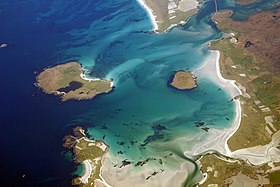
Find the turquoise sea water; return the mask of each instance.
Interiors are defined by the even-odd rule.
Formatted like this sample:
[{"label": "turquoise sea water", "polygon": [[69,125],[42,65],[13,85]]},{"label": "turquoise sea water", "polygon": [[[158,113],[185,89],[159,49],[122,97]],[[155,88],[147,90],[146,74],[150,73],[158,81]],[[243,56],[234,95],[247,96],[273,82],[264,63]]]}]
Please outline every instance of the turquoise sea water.
[{"label": "turquoise sea water", "polygon": [[[180,91],[172,89],[167,85],[169,78],[174,71],[181,70],[193,70],[200,66],[210,54],[207,47],[209,41],[220,38],[222,34],[210,19],[214,10],[213,1],[205,1],[198,15],[189,19],[186,25],[173,28],[167,33],[158,35],[149,33],[152,27],[145,11],[134,0],[88,0],[78,1],[66,0],[39,1],[25,0],[0,1],[0,10],[1,28],[0,43],[8,43],[9,47],[0,51],[0,61],[1,65],[0,74],[4,79],[0,94],[1,108],[1,124],[0,139],[3,144],[0,167],[2,181],[9,181],[10,186],[48,186],[52,185],[67,186],[71,178],[70,174],[75,170],[73,164],[63,156],[62,139],[77,124],[87,127],[92,138],[104,140],[110,147],[110,153],[121,160],[128,159],[134,162],[152,156],[163,159],[166,154],[173,153],[188,161],[190,161],[182,154],[203,140],[207,139],[208,133],[194,125],[196,121],[204,121],[205,127],[222,129],[230,127],[235,116],[235,104],[227,102],[231,99],[225,90],[220,90],[219,86],[207,79],[198,78],[198,88],[190,91]],[[112,93],[99,96],[89,101],[70,101],[62,103],[54,96],[42,94],[33,85],[35,78],[34,71],[40,71],[45,67],[73,60],[77,60],[83,65],[88,77],[113,78],[115,82],[115,88]],[[233,0],[218,0],[219,9],[231,9],[235,11],[233,19],[244,19],[258,10],[272,10],[271,3],[276,1],[266,0],[246,6],[236,6]],[[189,176],[186,185],[191,184],[193,176]],[[178,164],[170,163],[170,167],[176,168]],[[124,154],[117,154],[120,150]],[[27,177],[21,178],[24,173]]]}]

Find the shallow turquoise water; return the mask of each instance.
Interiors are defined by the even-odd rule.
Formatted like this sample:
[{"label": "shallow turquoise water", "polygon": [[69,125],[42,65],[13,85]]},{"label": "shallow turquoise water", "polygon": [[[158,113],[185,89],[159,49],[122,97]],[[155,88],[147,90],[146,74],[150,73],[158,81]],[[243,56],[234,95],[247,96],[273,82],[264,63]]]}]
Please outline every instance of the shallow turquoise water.
[{"label": "shallow turquoise water", "polygon": [[[0,95],[1,111],[0,139],[2,143],[2,149],[0,163],[1,182],[9,182],[9,186],[68,186],[71,178],[71,174],[75,169],[73,164],[61,154],[63,136],[69,133],[72,127],[78,124],[88,128],[92,138],[104,140],[110,147],[110,152],[121,159],[128,159],[135,161],[152,155],[160,157],[171,152],[190,162],[183,153],[199,142],[207,138],[208,133],[195,126],[194,122],[202,120],[207,128],[229,128],[235,116],[235,107],[233,103],[228,103],[230,98],[225,90],[219,90],[219,86],[207,79],[198,79],[199,87],[193,90],[184,92],[172,89],[166,85],[169,78],[173,72],[181,69],[194,70],[209,56],[207,45],[209,41],[220,38],[222,34],[210,19],[214,10],[213,1],[205,1],[198,15],[188,20],[187,24],[181,27],[175,27],[165,34],[158,35],[149,33],[152,27],[144,10],[140,8],[136,1],[128,0],[89,0],[79,1],[69,0],[65,1],[59,0],[25,0],[0,1],[0,12],[1,26],[0,43],[8,43],[9,47],[0,51],[0,75],[4,77],[6,81],[2,82]],[[112,93],[99,96],[89,101],[70,101],[61,104],[57,97],[43,94],[34,87],[35,78],[34,71],[39,71],[48,66],[66,62],[76,60],[82,63],[89,77],[114,78],[116,88]],[[233,19],[243,19],[259,10],[268,10],[278,8],[272,5],[273,0],[265,0],[246,6],[236,6],[233,0],[218,0],[219,9],[231,9],[235,11]],[[155,126],[161,124],[162,130],[155,130]],[[195,176],[190,175],[188,179],[189,183]],[[176,170],[177,164],[170,163]],[[193,139],[201,135],[202,139]],[[117,154],[120,150],[125,154]],[[21,178],[24,173],[27,177]]]}]

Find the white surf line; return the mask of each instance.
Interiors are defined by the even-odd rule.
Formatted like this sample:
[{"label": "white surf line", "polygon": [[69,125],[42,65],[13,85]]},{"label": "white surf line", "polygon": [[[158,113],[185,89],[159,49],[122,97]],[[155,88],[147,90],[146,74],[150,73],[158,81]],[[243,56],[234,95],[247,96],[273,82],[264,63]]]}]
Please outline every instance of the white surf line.
[{"label": "white surf line", "polygon": [[[234,122],[232,126],[228,132],[226,137],[225,138],[225,145],[224,143],[225,149],[225,153],[222,153],[225,155],[230,157],[235,158],[246,160],[250,162],[251,164],[255,165],[259,165],[271,162],[279,162],[280,160],[280,151],[276,148],[277,146],[280,142],[280,131],[276,132],[272,137],[272,139],[270,143],[262,146],[258,146],[241,149],[232,152],[229,148],[227,143],[230,137],[237,131],[241,124],[241,113],[242,113],[240,101],[236,99],[236,106],[237,104],[236,113],[237,115]],[[217,52],[216,62],[217,76],[218,76],[220,80],[225,81],[230,81],[228,80],[223,78],[221,74],[219,62],[220,56],[220,52],[218,51],[214,51]],[[234,87],[239,91],[239,94],[234,93],[233,90],[229,90],[230,93],[232,97],[234,97],[238,95],[242,95],[242,94],[241,90],[237,87],[234,80],[231,80],[230,84]]]},{"label": "white surf line", "polygon": [[[228,141],[231,136],[237,131],[241,124],[241,119],[242,111],[240,101],[237,99],[232,100],[236,103],[236,116],[230,128],[222,129],[215,129],[213,128],[209,130],[210,135],[207,139],[198,146],[196,146],[193,150],[185,152],[185,155],[190,157],[200,155],[210,150],[214,150],[225,156],[235,159],[240,159],[245,160],[249,162],[254,165],[259,165],[267,163],[276,162],[280,162],[280,151],[276,148],[280,143],[280,131],[278,131],[273,135],[270,143],[262,146],[260,145],[258,146],[241,149],[235,151],[231,151],[228,146]],[[229,80],[222,77],[220,70],[219,60],[220,56],[220,51],[211,51],[213,54],[206,61],[201,67],[193,72],[203,78],[209,78],[229,93],[232,98],[242,94],[241,90],[235,85],[235,80]],[[215,62],[215,64],[211,63]]]},{"label": "white surf line", "polygon": [[158,29],[158,25],[155,18],[156,18],[156,16],[153,12],[152,9],[147,6],[144,0],[136,0],[139,5],[146,11],[153,26],[153,31],[159,30]]},{"label": "white surf line", "polygon": [[215,13],[219,12],[218,11],[218,5],[216,0],[213,0],[215,5]]},{"label": "white surf line", "polygon": [[230,156],[232,152],[229,148],[227,142],[230,137],[236,132],[240,125],[241,121],[241,107],[239,99],[233,99],[234,98],[242,94],[241,90],[235,85],[235,80],[229,80],[222,77],[220,70],[219,62],[220,56],[220,51],[211,51],[211,55],[206,59],[202,66],[194,71],[194,74],[199,78],[205,79],[204,78],[212,80],[215,83],[221,88],[222,88],[228,92],[235,103],[236,105],[236,115],[234,120],[230,128],[219,129],[211,128],[209,132],[209,137],[203,142],[198,146],[194,147],[191,151],[186,151],[184,155],[191,157],[195,156],[200,155],[210,150],[214,150],[226,156]]},{"label": "white surf line", "polygon": [[113,87],[114,85],[114,81],[112,80],[103,80],[99,78],[87,78],[84,72],[84,69],[82,68],[79,70],[81,71],[80,76],[81,78],[90,82],[91,81],[109,81],[110,83],[110,87]]},{"label": "white surf line", "polygon": [[85,160],[81,163],[83,164],[85,168],[85,172],[83,174],[80,178],[80,179],[83,184],[87,184],[88,182],[88,180],[91,174],[93,169],[89,160]]}]

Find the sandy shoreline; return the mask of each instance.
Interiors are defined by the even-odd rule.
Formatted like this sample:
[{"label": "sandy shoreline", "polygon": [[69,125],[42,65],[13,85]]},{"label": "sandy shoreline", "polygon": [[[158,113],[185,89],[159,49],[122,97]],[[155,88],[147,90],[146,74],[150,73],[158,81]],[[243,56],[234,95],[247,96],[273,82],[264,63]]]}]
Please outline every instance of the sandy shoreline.
[{"label": "sandy shoreline", "polygon": [[233,98],[242,94],[241,90],[236,86],[234,80],[228,80],[223,78],[220,72],[219,60],[220,58],[220,51],[211,51],[210,55],[205,61],[202,66],[194,71],[197,77],[211,79],[215,83],[228,92],[231,97],[236,105],[236,115],[233,123],[229,129],[211,129],[209,132],[210,135],[208,139],[199,146],[195,147],[192,151],[186,151],[185,154],[189,157],[191,157],[202,154],[210,150],[214,150],[219,152],[224,155],[228,156],[232,155],[227,143],[227,142],[230,137],[234,134],[239,127],[241,120],[241,106],[239,100]]},{"label": "sandy shoreline", "polygon": [[85,72],[84,74],[84,69],[82,68],[79,70],[81,71],[80,76],[82,79],[89,81],[109,81],[110,83],[110,87],[113,87],[114,85],[114,81],[110,80],[103,80],[99,78],[87,78]]},{"label": "sandy shoreline", "polygon": [[[152,31],[158,34],[166,32],[175,26],[179,25],[180,24],[185,24],[187,19],[191,17],[197,13],[199,9],[199,2],[196,0],[182,0],[178,2],[175,3],[175,1],[171,0],[164,2],[164,0],[159,0],[156,4],[150,3],[153,1],[149,0],[136,0],[139,5],[145,10],[153,27]],[[162,7],[162,6],[166,6],[167,7]]]},{"label": "sandy shoreline", "polygon": [[137,3],[146,11],[153,26],[153,29],[151,29],[155,32],[158,28],[158,25],[156,21],[156,16],[153,12],[153,10],[146,5],[144,0],[137,0]]},{"label": "sandy shoreline", "polygon": [[[176,169],[167,167],[163,165],[159,167],[150,162],[149,162],[143,166],[139,166],[140,168],[135,168],[134,163],[121,168],[117,167],[113,167],[114,163],[120,160],[110,153],[108,153],[105,158],[103,164],[102,171],[102,175],[108,184],[113,186],[132,187],[130,186],[137,187],[159,187],[182,186],[185,179],[196,169],[194,164],[174,155],[174,159],[181,163]],[[155,171],[158,172],[154,177],[152,175]],[[148,175],[152,178],[147,179]]]},{"label": "sandy shoreline", "polygon": [[83,184],[87,184],[88,182],[88,180],[91,174],[93,169],[91,165],[90,160],[84,160],[82,163],[82,164],[84,167],[84,172],[82,176],[81,175],[80,179]]},{"label": "sandy shoreline", "polygon": [[[232,135],[236,132],[239,127],[241,123],[241,116],[242,112],[241,105],[239,99],[234,99],[236,106],[236,116],[234,121],[232,125],[229,129],[220,129],[222,130],[214,129],[210,130],[211,135],[207,139],[201,146],[197,147],[191,151],[184,153],[190,157],[202,154],[210,150],[214,150],[226,156],[233,158],[245,160],[249,162],[254,165],[260,165],[271,162],[280,162],[280,151],[276,148],[280,143],[280,131],[276,132],[272,137],[272,141],[268,144],[261,146],[246,148],[238,150],[232,152],[229,148],[227,142]],[[216,83],[224,89],[227,90],[231,97],[233,98],[242,94],[241,90],[237,87],[234,80],[228,80],[223,78],[220,71],[219,61],[220,57],[220,51],[212,51],[210,57],[206,59],[206,61],[201,67],[194,71],[194,73],[202,77],[207,77]]]},{"label": "sandy shoreline", "polygon": [[[280,151],[275,148],[280,142],[280,131],[273,136],[271,143],[264,146],[261,146],[239,150],[232,152],[229,148],[227,142],[230,137],[234,134],[241,124],[241,104],[239,99],[233,99],[236,105],[236,116],[230,128],[220,129],[211,129],[209,132],[209,137],[203,142],[199,142],[191,151],[187,151],[184,153],[187,157],[191,158],[209,151],[214,150],[223,155],[233,158],[246,160],[253,164],[258,165],[274,161],[280,161]],[[141,169],[141,171],[134,171],[134,166],[127,166],[123,168],[114,167],[112,166],[118,159],[113,156],[112,154],[108,153],[102,165],[102,176],[107,183],[116,186],[140,186],[156,186],[180,186],[183,178],[190,174],[194,166],[190,162],[182,161],[181,159],[181,166],[176,169],[165,169],[165,171],[155,176],[150,180],[146,180],[145,177],[155,171],[152,165],[148,165]],[[222,77],[219,64],[220,56],[220,51],[211,51],[210,56],[205,61],[201,67],[194,71],[197,77],[209,79],[209,78],[215,83],[228,92],[232,99],[242,94],[241,90],[235,85],[235,81],[226,79]]]},{"label": "sandy shoreline", "polygon": [[[113,184],[117,186],[144,186],[180,186],[180,182],[182,182],[182,179],[189,175],[192,170],[194,166],[190,162],[182,161],[182,166],[175,170],[174,169],[167,169],[163,172],[153,177],[152,180],[145,180],[145,176],[149,173],[154,172],[153,167],[148,165],[141,169],[141,172],[136,172],[132,166],[127,166],[124,168],[112,167],[112,163],[116,162],[117,158],[115,158],[112,154],[108,153],[103,163],[102,171],[102,175],[107,182],[112,185]],[[235,133],[238,128],[240,124],[241,118],[241,108],[240,103],[238,99],[234,100],[236,104],[236,114],[235,119],[232,125],[229,129],[211,129],[209,133],[210,135],[205,142],[199,142],[199,146],[195,146],[193,150],[185,152],[185,155],[190,158],[193,158],[193,156],[198,155],[210,150],[215,150],[226,156],[230,156],[232,153],[228,147],[227,142],[230,137]],[[210,78],[214,82],[224,89],[227,90],[232,98],[242,94],[239,88],[235,84],[235,80],[228,80],[223,78],[220,72],[219,61],[220,55],[219,51],[211,51],[210,55],[205,61],[201,67],[194,71],[195,74],[202,78]]]}]

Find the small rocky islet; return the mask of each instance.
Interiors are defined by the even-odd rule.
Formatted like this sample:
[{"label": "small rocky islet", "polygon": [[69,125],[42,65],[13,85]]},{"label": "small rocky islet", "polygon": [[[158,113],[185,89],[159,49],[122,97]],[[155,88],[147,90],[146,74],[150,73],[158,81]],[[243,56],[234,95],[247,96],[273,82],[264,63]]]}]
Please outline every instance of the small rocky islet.
[{"label": "small rocky islet", "polygon": [[170,80],[169,85],[170,86],[173,88],[180,90],[190,90],[196,88],[197,86],[196,78],[191,72],[187,71],[185,71],[181,70],[176,72],[171,76]]}]

